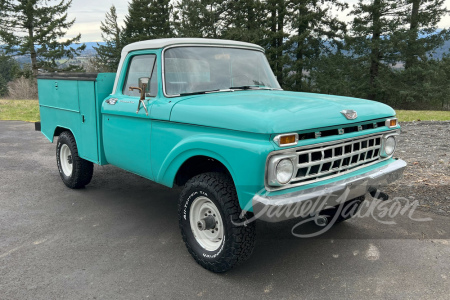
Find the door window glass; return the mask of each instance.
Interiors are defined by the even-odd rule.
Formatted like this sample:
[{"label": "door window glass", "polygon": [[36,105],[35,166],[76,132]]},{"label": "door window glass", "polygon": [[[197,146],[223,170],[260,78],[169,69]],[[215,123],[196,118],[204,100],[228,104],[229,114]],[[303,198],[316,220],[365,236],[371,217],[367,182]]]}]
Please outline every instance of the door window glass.
[{"label": "door window glass", "polygon": [[155,97],[157,94],[158,85],[157,84],[157,72],[156,55],[140,55],[133,57],[129,65],[128,71],[126,77],[125,84],[122,91],[124,95],[140,97],[140,93],[138,89],[131,91],[128,89],[131,87],[139,87],[139,79],[144,77],[145,78],[150,78],[150,73],[153,71],[150,82],[146,89],[146,97]]}]

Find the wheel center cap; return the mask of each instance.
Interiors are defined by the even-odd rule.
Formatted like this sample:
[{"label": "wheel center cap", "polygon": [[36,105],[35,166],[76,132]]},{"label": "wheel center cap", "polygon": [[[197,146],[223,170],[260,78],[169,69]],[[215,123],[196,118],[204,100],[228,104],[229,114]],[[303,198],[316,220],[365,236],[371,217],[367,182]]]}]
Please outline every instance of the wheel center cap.
[{"label": "wheel center cap", "polygon": [[214,217],[210,215],[208,215],[197,222],[197,226],[199,230],[203,231],[204,230],[211,230],[215,228],[216,226],[216,221]]}]

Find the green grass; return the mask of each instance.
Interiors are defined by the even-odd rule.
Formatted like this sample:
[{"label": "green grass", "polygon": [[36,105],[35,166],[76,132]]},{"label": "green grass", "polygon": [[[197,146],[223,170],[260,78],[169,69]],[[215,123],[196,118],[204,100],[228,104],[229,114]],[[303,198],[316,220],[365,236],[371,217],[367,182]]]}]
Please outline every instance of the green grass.
[{"label": "green grass", "polygon": [[397,116],[400,122],[424,121],[446,121],[450,120],[450,111],[424,111],[404,110],[396,110]]},{"label": "green grass", "polygon": [[0,120],[17,120],[31,122],[35,122],[40,120],[39,107],[38,100],[0,100]]},{"label": "green grass", "polygon": [[[31,122],[40,121],[38,100],[0,100],[0,120],[18,120]],[[423,121],[443,121],[450,120],[450,111],[424,111],[402,110],[396,110],[398,118],[400,122]]]}]

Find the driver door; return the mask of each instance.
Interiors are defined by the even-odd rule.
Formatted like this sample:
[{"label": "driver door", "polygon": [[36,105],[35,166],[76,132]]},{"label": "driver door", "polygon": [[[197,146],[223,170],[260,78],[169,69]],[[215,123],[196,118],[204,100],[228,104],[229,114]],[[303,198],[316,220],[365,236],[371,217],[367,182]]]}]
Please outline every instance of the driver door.
[{"label": "driver door", "polygon": [[[120,77],[125,79],[119,82],[114,98],[109,98],[105,100],[102,107],[103,119],[103,138],[105,157],[108,163],[150,179],[153,179],[150,158],[150,144],[151,128],[152,122],[150,118],[150,110],[153,102],[158,94],[158,86],[157,82],[158,66],[156,54],[145,54],[143,55],[136,55],[128,57],[124,65],[127,71]],[[130,87],[139,87],[139,84],[146,78],[150,79],[147,87],[145,91],[145,99],[138,110],[141,95],[140,91],[136,89],[130,91]],[[148,115],[143,105],[143,103],[147,107]]]}]

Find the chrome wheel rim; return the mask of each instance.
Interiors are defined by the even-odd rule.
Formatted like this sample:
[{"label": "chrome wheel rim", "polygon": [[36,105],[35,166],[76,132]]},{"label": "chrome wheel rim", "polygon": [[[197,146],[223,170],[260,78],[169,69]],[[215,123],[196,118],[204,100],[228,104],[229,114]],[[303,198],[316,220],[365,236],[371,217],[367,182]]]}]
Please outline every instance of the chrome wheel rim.
[{"label": "chrome wheel rim", "polygon": [[[200,196],[193,200],[190,209],[190,226],[193,234],[196,240],[202,248],[208,251],[216,251],[221,245],[223,240],[224,234],[224,228],[222,219],[219,211],[216,205],[208,198],[204,196]],[[213,229],[203,229],[199,228],[199,222],[208,217],[213,217],[215,225]]]},{"label": "chrome wheel rim", "polygon": [[60,162],[62,170],[65,176],[70,177],[72,173],[73,168],[73,164],[71,152],[69,147],[65,144],[63,144],[60,149]]}]

